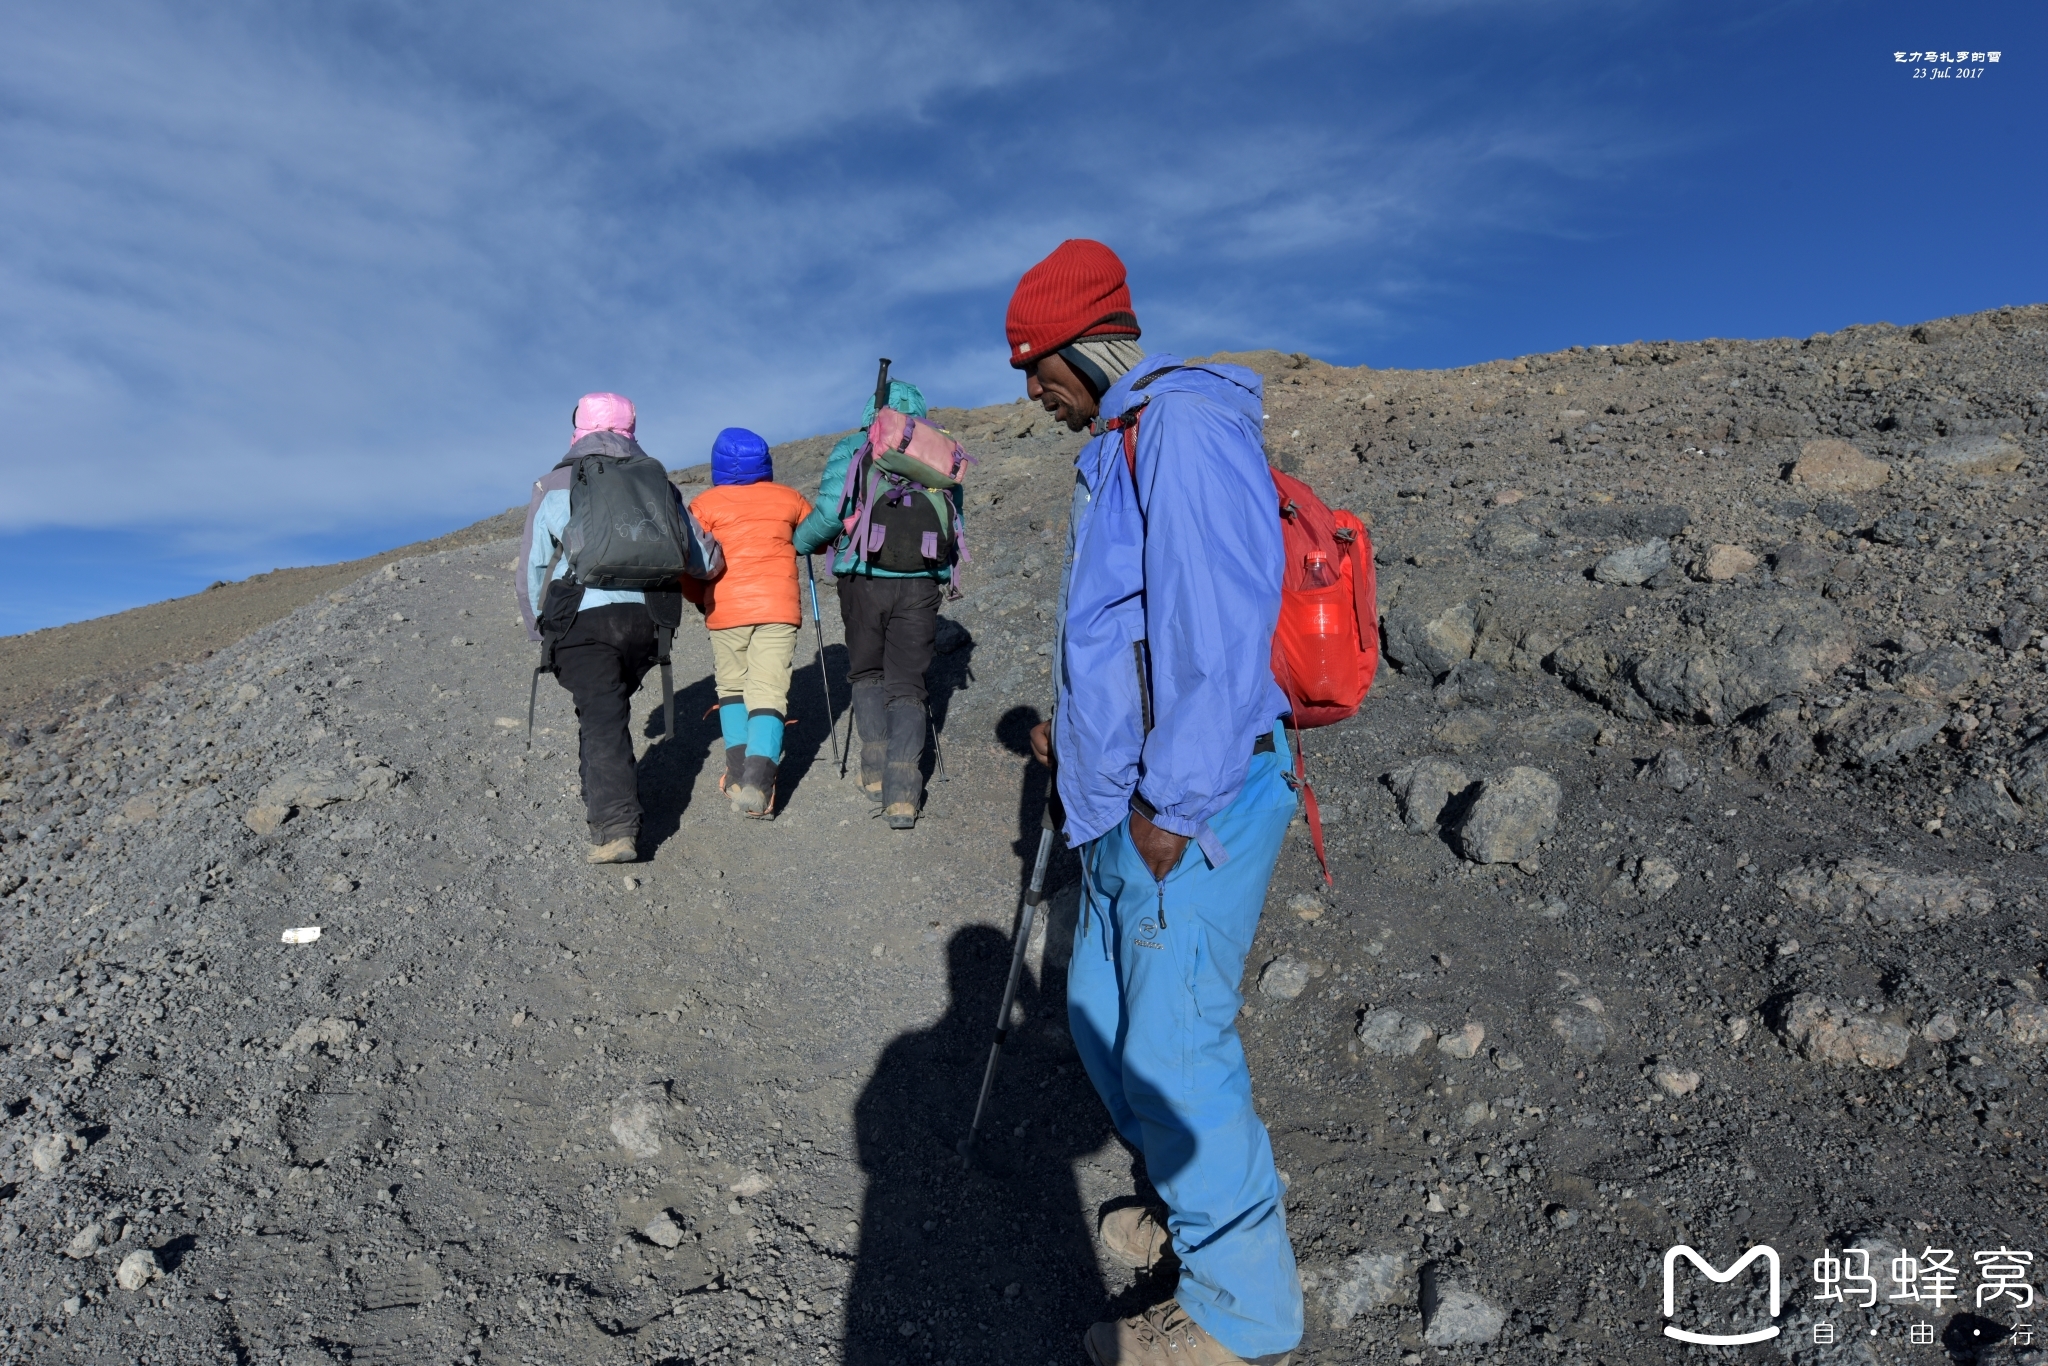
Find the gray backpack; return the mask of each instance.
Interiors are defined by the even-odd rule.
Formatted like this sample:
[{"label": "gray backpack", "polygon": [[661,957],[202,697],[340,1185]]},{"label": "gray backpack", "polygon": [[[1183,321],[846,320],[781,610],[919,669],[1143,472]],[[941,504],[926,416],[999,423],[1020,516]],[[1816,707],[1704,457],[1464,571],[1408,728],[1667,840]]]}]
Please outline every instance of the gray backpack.
[{"label": "gray backpack", "polygon": [[[707,553],[661,463],[641,452],[634,443],[606,431],[578,442],[558,468],[573,466],[569,487],[571,515],[562,541],[570,578],[580,586],[613,590],[676,590],[683,575],[704,576]],[[585,446],[599,447],[583,454]]]}]

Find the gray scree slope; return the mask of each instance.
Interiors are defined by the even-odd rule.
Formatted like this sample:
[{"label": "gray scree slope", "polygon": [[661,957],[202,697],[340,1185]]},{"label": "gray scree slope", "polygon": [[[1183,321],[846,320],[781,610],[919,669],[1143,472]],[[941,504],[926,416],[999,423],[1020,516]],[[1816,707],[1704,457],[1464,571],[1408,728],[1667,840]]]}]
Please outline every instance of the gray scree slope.
[{"label": "gray scree slope", "polygon": [[[1053,932],[1034,955],[981,1169],[950,1159],[972,1100],[1042,786],[1020,753],[1044,694],[1071,436],[1016,406],[941,414],[976,452],[972,567],[935,671],[947,770],[917,831],[893,837],[829,763],[816,671],[802,661],[779,820],[736,824],[716,796],[707,647],[684,633],[680,736],[657,742],[656,698],[640,698],[651,860],[628,868],[584,868],[567,698],[547,683],[533,752],[516,730],[532,655],[513,622],[505,542],[403,560],[155,685],[11,742],[0,762],[0,1087],[9,1106],[0,1157],[0,1341],[14,1360],[331,1362],[1066,1362],[1089,1321],[1165,1293],[1096,1254],[1093,1221],[1134,1185],[1064,1035],[1060,985],[1077,869],[1062,855]],[[1248,969],[1242,1028],[1282,1168],[1310,1310],[1302,1361],[1680,1361],[1689,1349],[1659,1337],[1658,1258],[1680,1240],[1719,1258],[1767,1241],[1787,1260],[1786,1355],[1801,1361],[1888,1361],[1911,1314],[1838,1309],[1853,1346],[1813,1348],[1805,1267],[1827,1245],[2043,1248],[2041,884],[2048,722],[2040,643],[2048,310],[2033,308],[1797,340],[1593,347],[1442,373],[1368,372],[1264,352],[1272,457],[1375,521],[1388,666],[1358,719],[1309,737],[1338,883],[1325,891],[1296,831]],[[778,449],[784,479],[810,486],[830,437]],[[1687,1322],[1711,1330],[1742,1307],[1699,1294]]]}]

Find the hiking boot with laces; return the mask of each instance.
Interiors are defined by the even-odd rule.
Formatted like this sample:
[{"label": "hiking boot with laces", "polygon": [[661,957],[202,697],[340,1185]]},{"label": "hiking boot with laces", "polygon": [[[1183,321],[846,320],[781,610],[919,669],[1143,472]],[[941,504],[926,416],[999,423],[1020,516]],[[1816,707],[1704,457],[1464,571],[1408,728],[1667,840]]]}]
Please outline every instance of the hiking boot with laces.
[{"label": "hiking boot with laces", "polygon": [[1099,1227],[1100,1240],[1106,1251],[1123,1266],[1147,1271],[1172,1255],[1170,1234],[1151,1209],[1141,1205],[1117,1209],[1104,1216]]},{"label": "hiking boot with laces", "polygon": [[636,840],[631,837],[621,837],[603,844],[591,846],[586,855],[586,861],[591,864],[611,864],[635,862],[638,856]]},{"label": "hiking boot with laces", "polygon": [[1292,1351],[1248,1359],[1233,1354],[1185,1313],[1174,1299],[1133,1317],[1095,1324],[1083,1338],[1087,1354],[1095,1366],[1247,1366],[1287,1366]]}]

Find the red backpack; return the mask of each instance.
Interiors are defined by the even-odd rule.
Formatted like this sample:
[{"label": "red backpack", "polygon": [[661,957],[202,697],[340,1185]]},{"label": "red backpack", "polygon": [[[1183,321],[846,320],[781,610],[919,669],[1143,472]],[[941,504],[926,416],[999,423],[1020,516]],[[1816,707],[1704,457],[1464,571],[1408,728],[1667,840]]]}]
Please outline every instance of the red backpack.
[{"label": "red backpack", "polygon": [[[1370,690],[1380,662],[1375,567],[1370,533],[1358,516],[1346,510],[1331,511],[1305,482],[1272,469],[1285,553],[1280,611],[1271,647],[1271,672],[1290,703],[1294,730],[1295,781],[1301,792],[1313,847],[1327,884],[1335,884],[1328,865],[1318,801],[1308,780],[1300,730],[1341,722],[1355,714]],[[1137,424],[1145,403],[1119,418],[1100,420],[1098,431],[1120,431],[1127,468],[1135,481]]]},{"label": "red backpack", "polygon": [[1277,470],[1273,472],[1286,556],[1280,613],[1272,647],[1272,672],[1290,701],[1297,730],[1332,724],[1354,715],[1368,693],[1378,667],[1379,649],[1376,603],[1376,578],[1370,532],[1351,511],[1329,509],[1306,483]]},{"label": "red backpack", "polygon": [[1326,882],[1333,884],[1326,856],[1318,802],[1306,774],[1305,753],[1299,731],[1343,721],[1355,714],[1372,686],[1379,660],[1375,565],[1369,530],[1350,510],[1330,510],[1304,481],[1273,470],[1285,554],[1280,611],[1272,645],[1271,670],[1292,708],[1296,781],[1302,793],[1311,840]]}]

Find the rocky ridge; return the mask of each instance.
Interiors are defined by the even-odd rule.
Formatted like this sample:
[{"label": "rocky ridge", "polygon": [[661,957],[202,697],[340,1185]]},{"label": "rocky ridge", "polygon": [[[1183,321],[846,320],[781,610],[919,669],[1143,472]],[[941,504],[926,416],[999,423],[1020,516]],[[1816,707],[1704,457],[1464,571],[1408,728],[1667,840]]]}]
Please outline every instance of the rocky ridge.
[{"label": "rocky ridge", "polygon": [[[511,618],[506,542],[402,560],[166,679],[11,737],[0,767],[0,1085],[8,1100],[0,1253],[6,1351],[24,1360],[1068,1361],[1090,1319],[1161,1292],[1093,1250],[1096,1214],[1143,1193],[1072,1059],[1058,999],[1075,864],[1027,983],[983,1167],[950,1160],[972,1098],[1041,784],[1019,755],[1043,691],[1072,437],[1024,405],[939,413],[981,458],[969,500],[976,561],[943,635],[935,698],[948,768],[919,831],[892,841],[833,767],[806,665],[779,819],[735,826],[715,796],[708,680],[681,668],[680,735],[666,741],[643,694],[651,860],[628,869],[581,868],[568,707],[545,685],[535,750],[520,740],[529,653]],[[1282,1168],[1311,1317],[1300,1361],[1676,1361],[1686,1349],[1657,1335],[1661,1250],[1774,1244],[1788,1266],[1785,1356],[1800,1361],[1884,1360],[1812,1343],[1820,1319],[1903,1344],[1909,1307],[1829,1310],[1793,1272],[1831,1247],[2042,1247],[2041,1107],[2048,1097],[2040,912],[2048,711],[2039,629],[2048,308],[1787,341],[1634,344],[1429,373],[1348,369],[1262,352],[1272,458],[1373,523],[1387,665],[1360,717],[1308,737],[1338,881],[1324,887],[1296,832],[1248,967],[1242,1029]],[[784,479],[812,486],[830,436],[777,448]],[[1696,1292],[1686,1311],[1710,1327],[1745,1307]],[[825,670],[845,706],[836,632]]]}]

